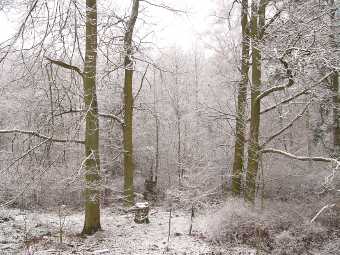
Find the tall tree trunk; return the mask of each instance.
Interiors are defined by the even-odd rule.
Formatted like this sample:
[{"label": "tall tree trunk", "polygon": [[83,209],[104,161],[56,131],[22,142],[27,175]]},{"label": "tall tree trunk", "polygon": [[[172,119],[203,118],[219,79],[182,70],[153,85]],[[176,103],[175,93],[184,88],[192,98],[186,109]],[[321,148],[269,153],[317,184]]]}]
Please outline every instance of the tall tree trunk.
[{"label": "tall tree trunk", "polygon": [[133,152],[133,85],[133,62],[132,58],[133,52],[133,47],[132,38],[135,24],[138,16],[139,4],[139,0],[133,0],[133,4],[130,17],[127,25],[127,29],[125,33],[124,40],[124,55],[125,53],[124,62],[125,73],[124,82],[124,119],[123,138],[124,160],[124,193],[126,205],[132,205],[134,201],[134,190],[133,183],[134,175]]},{"label": "tall tree trunk", "polygon": [[[340,155],[340,102],[339,79],[339,73],[334,70],[334,74],[332,75],[331,80],[333,92],[333,146],[334,152],[339,159]],[[340,0],[330,0],[330,7],[332,8],[331,15],[331,21],[332,33],[330,37],[331,42],[331,46],[332,46],[335,52],[339,46],[340,42],[338,41],[337,34],[337,24],[340,17],[340,10],[336,8],[340,8]]]},{"label": "tall tree trunk", "polygon": [[82,234],[92,234],[101,229],[100,220],[100,189],[99,191],[100,173],[99,146],[99,133],[98,110],[96,91],[96,69],[97,47],[97,13],[96,0],[86,0],[86,44],[85,61],[83,81],[84,87],[84,99],[86,110],[85,149],[85,154],[86,158],[85,163],[85,222]]},{"label": "tall tree trunk", "polygon": [[261,56],[260,43],[262,35],[262,28],[264,27],[265,17],[265,10],[266,0],[260,0],[259,4],[257,0],[252,2],[251,11],[251,28],[252,50],[252,76],[251,99],[251,109],[250,132],[248,151],[248,160],[246,177],[245,200],[252,203],[255,203],[256,183],[259,162],[259,151],[260,147],[259,142],[260,118],[260,100],[256,99],[260,95],[261,89]]},{"label": "tall tree trunk", "polygon": [[234,154],[234,158],[232,174],[232,191],[233,195],[240,195],[241,191],[241,185],[243,168],[244,156],[245,139],[246,121],[246,110],[247,90],[249,75],[248,76],[249,68],[249,42],[248,7],[248,0],[242,0],[241,14],[242,36],[242,43],[241,76],[241,80],[239,85],[238,96],[237,110],[236,125],[235,137]]}]

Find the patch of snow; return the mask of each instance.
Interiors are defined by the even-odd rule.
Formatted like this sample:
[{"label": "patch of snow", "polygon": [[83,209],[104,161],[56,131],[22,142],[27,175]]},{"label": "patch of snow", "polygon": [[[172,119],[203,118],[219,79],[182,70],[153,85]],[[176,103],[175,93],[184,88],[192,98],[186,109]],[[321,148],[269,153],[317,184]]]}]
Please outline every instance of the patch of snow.
[{"label": "patch of snow", "polygon": [[[202,236],[194,232],[192,236],[188,236],[190,218],[190,214],[179,211],[173,211],[171,223],[171,231],[169,243],[168,242],[168,232],[169,212],[165,211],[161,208],[157,208],[157,210],[153,209],[150,214],[150,224],[137,224],[133,222],[134,216],[132,213],[124,213],[113,212],[107,209],[102,210],[101,222],[103,230],[91,236],[84,237],[78,236],[82,229],[84,217],[82,213],[73,213],[66,216],[66,220],[63,232],[63,243],[59,244],[59,218],[58,213],[42,213],[14,210],[8,210],[5,212],[13,218],[0,224],[0,253],[5,255],[24,254],[29,250],[36,255],[60,254],[61,255],[71,254],[94,255],[109,255],[118,254],[122,255],[129,254],[137,255],[182,254],[193,254],[198,255],[205,254],[209,255],[214,254],[242,254],[249,255],[256,254],[249,250],[249,253],[240,253],[240,250],[227,250],[213,245],[205,240]],[[242,252],[246,252],[245,248]]]}]

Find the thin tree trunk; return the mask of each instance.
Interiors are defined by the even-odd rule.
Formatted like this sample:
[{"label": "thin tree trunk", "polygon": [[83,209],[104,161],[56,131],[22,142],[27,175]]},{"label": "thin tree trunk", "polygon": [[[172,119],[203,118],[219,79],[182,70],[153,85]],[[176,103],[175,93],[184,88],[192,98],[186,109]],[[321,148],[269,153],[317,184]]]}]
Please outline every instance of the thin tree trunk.
[{"label": "thin tree trunk", "polygon": [[98,111],[96,91],[96,69],[97,47],[97,15],[96,0],[86,0],[86,44],[85,61],[83,81],[84,87],[84,98],[86,110],[86,114],[85,118],[86,122],[85,137],[85,154],[86,158],[85,163],[85,221],[82,233],[85,234],[92,234],[101,229],[100,220],[100,189],[99,191],[100,173],[99,146],[99,132]]},{"label": "thin tree trunk", "polygon": [[[312,157],[312,136],[310,128],[311,118],[311,117],[309,109],[307,109],[306,112],[306,121],[307,137],[307,153],[308,157]],[[309,167],[312,167],[312,161],[309,161]]]},{"label": "thin tree trunk", "polygon": [[132,85],[133,81],[133,62],[132,58],[133,52],[132,38],[135,24],[138,16],[139,4],[139,0],[133,0],[133,4],[130,17],[124,39],[124,49],[125,53],[124,62],[125,73],[124,82],[124,119],[123,138],[124,160],[124,193],[125,197],[126,205],[132,205],[134,201],[134,190],[133,183],[134,175],[133,152],[133,93],[132,95],[133,87]]},{"label": "thin tree trunk", "polygon": [[259,45],[261,39],[261,35],[262,29],[264,25],[265,19],[265,6],[266,0],[261,0],[259,5],[257,1],[252,1],[251,14],[251,27],[252,49],[252,76],[251,99],[251,109],[250,132],[248,151],[248,161],[246,177],[245,200],[249,202],[254,203],[255,201],[256,187],[256,182],[259,163],[259,151],[260,147],[259,142],[260,118],[260,112],[261,108],[260,105],[261,101],[256,99],[260,95],[261,89],[261,52]]},{"label": "thin tree trunk", "polygon": [[177,147],[177,161],[179,181],[179,185],[181,185],[181,180],[183,176],[182,168],[181,153],[182,149],[181,148],[181,118],[179,113],[177,113],[177,140],[178,138]]},{"label": "thin tree trunk", "polygon": [[244,156],[245,139],[246,121],[246,110],[247,90],[249,75],[248,76],[249,66],[249,53],[248,12],[248,0],[242,0],[241,14],[242,36],[242,54],[241,73],[242,77],[239,85],[238,98],[237,112],[236,123],[235,140],[234,151],[234,160],[232,174],[232,193],[236,196],[241,194],[241,185],[243,168]]},{"label": "thin tree trunk", "polygon": [[154,68],[154,108],[155,119],[156,137],[156,141],[155,160],[155,173],[154,173],[152,181],[156,182],[157,183],[159,167],[159,125],[158,106],[158,100],[156,82],[156,73]]}]

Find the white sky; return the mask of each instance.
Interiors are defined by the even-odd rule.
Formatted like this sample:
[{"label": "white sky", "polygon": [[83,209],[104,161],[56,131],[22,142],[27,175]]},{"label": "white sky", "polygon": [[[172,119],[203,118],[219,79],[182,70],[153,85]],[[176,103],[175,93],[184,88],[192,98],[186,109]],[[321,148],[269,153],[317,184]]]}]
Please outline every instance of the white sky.
[{"label": "white sky", "polygon": [[[176,14],[160,8],[148,6],[148,15],[152,23],[156,24],[154,27],[155,32],[153,37],[154,43],[162,47],[173,46],[175,45],[184,49],[189,49],[193,47],[198,39],[198,35],[203,33],[209,29],[209,20],[214,10],[214,0],[173,0],[169,1],[163,0],[149,0],[153,3],[164,3],[176,9],[185,10],[187,14]],[[8,39],[9,35],[14,34],[16,25],[12,23],[6,15],[5,13],[1,12],[0,15],[0,42]],[[141,2],[141,9],[149,4]]]},{"label": "white sky", "polygon": [[175,14],[168,11],[161,10],[157,8],[153,8],[152,14],[159,22],[158,30],[163,29],[156,40],[162,45],[175,45],[189,50],[195,44],[199,37],[199,35],[209,30],[210,18],[214,10],[214,1],[210,0],[171,0],[171,6],[177,9],[185,10],[187,14]]}]

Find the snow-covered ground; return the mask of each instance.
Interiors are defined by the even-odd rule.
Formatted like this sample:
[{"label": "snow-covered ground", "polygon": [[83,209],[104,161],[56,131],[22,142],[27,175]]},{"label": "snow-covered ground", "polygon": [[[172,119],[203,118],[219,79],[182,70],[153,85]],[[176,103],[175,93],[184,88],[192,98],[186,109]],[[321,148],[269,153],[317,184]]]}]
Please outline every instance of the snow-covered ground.
[{"label": "snow-covered ground", "polygon": [[213,245],[205,240],[204,235],[198,230],[198,226],[193,225],[193,235],[189,236],[188,233],[190,217],[189,213],[185,213],[180,211],[173,211],[171,222],[171,230],[170,241],[168,245],[169,212],[160,208],[156,208],[150,211],[150,224],[137,224],[133,222],[133,213],[127,213],[105,209],[103,210],[101,219],[103,231],[101,231],[92,236],[82,237],[78,234],[81,232],[83,221],[83,215],[80,213],[66,213],[63,237],[63,242],[60,244],[59,235],[60,220],[65,217],[58,217],[58,213],[44,213],[24,211],[9,209],[0,211],[0,255],[7,255],[25,254],[30,255],[57,254],[91,254],[95,255],[104,254],[133,254],[137,255],[154,254],[206,254],[233,254],[248,255],[255,254],[254,250],[243,248],[228,249]]}]

